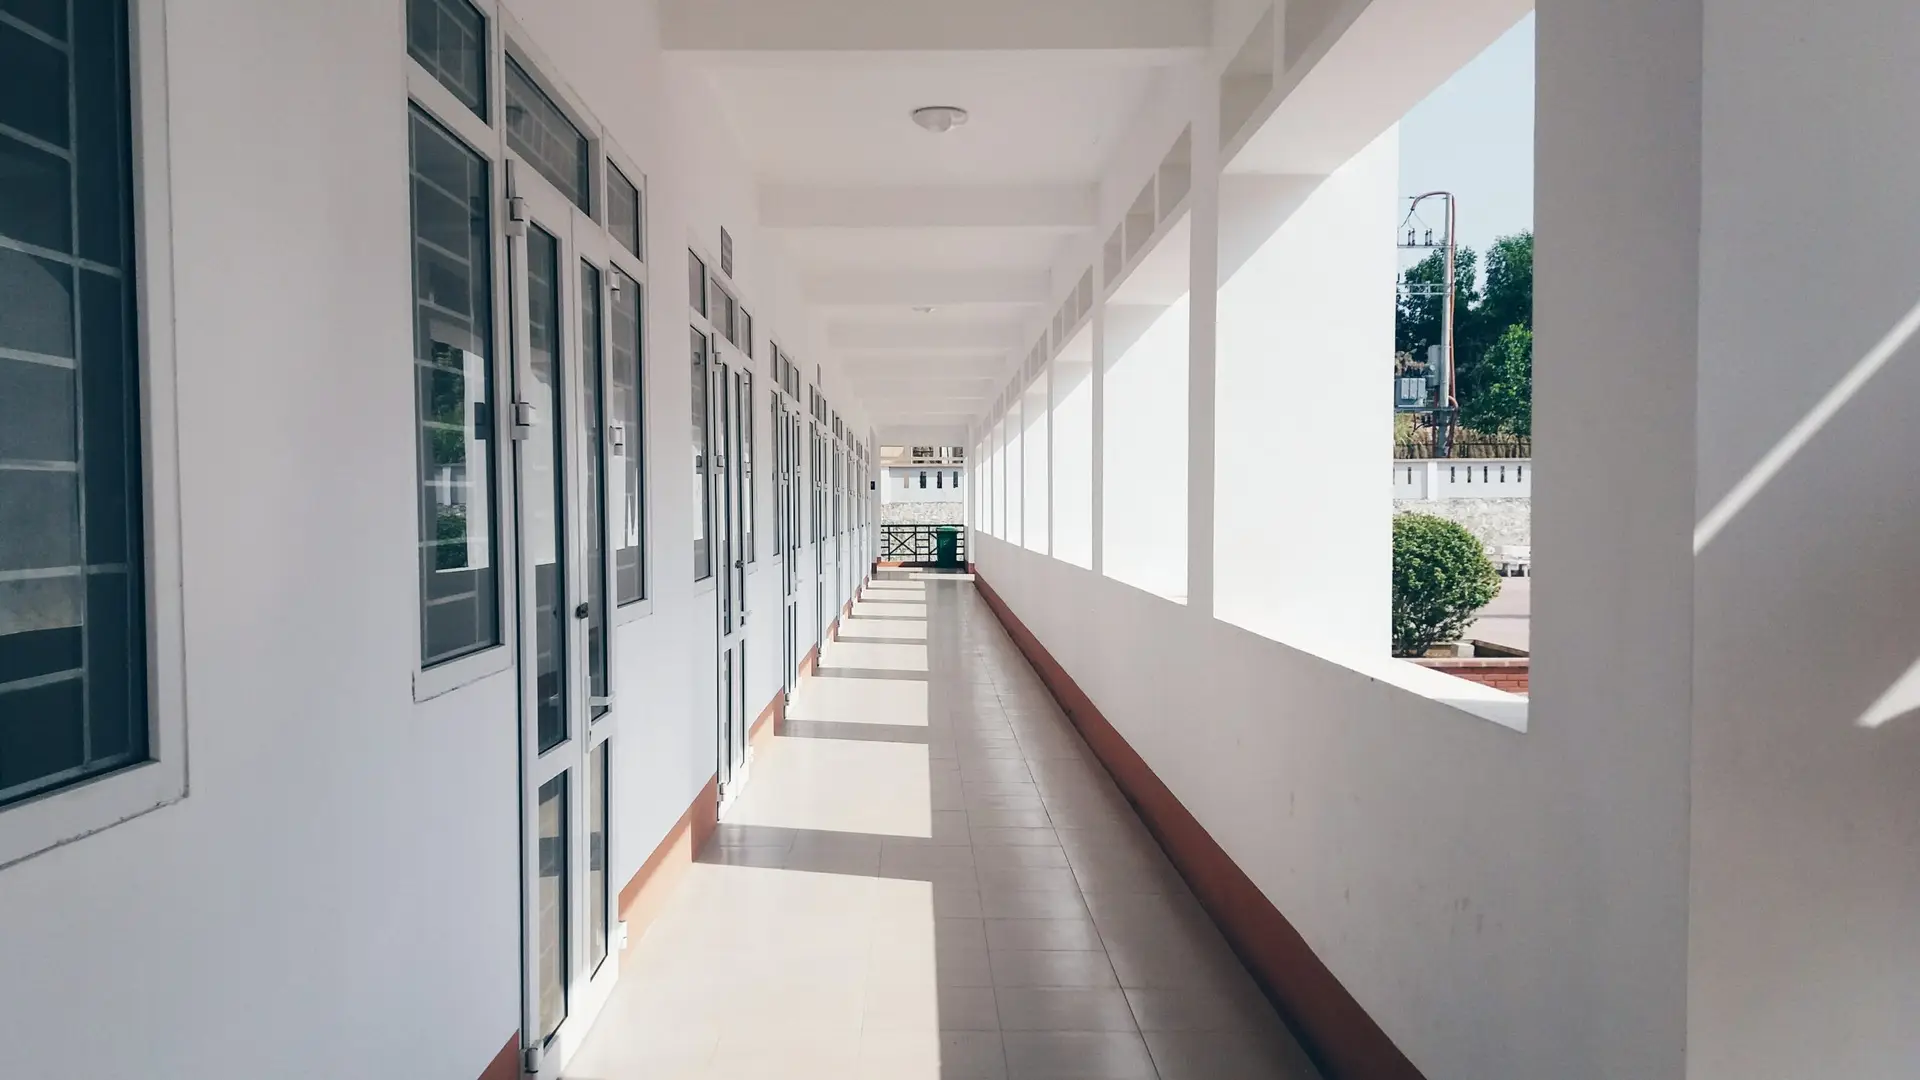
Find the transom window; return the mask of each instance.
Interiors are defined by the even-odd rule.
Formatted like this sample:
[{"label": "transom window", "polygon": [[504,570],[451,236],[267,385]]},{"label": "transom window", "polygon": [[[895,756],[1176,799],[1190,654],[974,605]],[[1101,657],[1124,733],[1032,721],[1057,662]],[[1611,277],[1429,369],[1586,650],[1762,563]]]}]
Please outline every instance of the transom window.
[{"label": "transom window", "polygon": [[[407,43],[411,60],[409,120],[418,466],[421,671],[482,653],[506,662],[505,586],[502,470],[507,469],[507,366],[496,346],[507,328],[497,269],[505,251],[500,164],[509,150],[582,210],[590,209],[596,187],[608,195],[606,264],[583,268],[581,292],[602,293],[598,307],[575,314],[605,329],[604,346],[585,355],[594,386],[605,390],[590,403],[605,434],[605,462],[588,477],[604,507],[594,547],[611,551],[610,603],[624,606],[644,599],[644,494],[642,406],[644,268],[626,257],[644,251],[645,180],[603,156],[601,133],[543,89],[518,53],[502,57],[491,49],[513,46],[511,29],[491,34],[488,17],[469,0],[407,0]],[[478,128],[426,82],[426,75],[485,120],[489,70],[500,71],[505,107],[486,129]],[[458,664],[455,673],[428,678],[426,696],[461,683]],[[595,624],[603,644],[611,627]]]},{"label": "transom window", "polygon": [[704,317],[708,311],[706,292],[707,274],[705,264],[696,253],[689,249],[688,256],[689,290],[689,300],[691,309]]},{"label": "transom window", "polygon": [[524,157],[531,166],[584,211],[592,213],[591,173],[594,160],[588,139],[515,59],[509,58],[506,64],[506,134],[509,147]]},{"label": "transom window", "polygon": [[148,759],[150,750],[139,358],[135,318],[128,23],[124,1],[7,4],[0,13],[0,804],[15,802]]},{"label": "transom window", "polygon": [[607,231],[636,257],[644,258],[642,224],[644,218],[640,192],[619,168],[610,164],[607,173]]},{"label": "transom window", "polygon": [[426,69],[449,91],[483,120],[487,120],[487,37],[485,16],[466,0],[408,0],[407,11],[408,24],[407,39],[409,54]]}]

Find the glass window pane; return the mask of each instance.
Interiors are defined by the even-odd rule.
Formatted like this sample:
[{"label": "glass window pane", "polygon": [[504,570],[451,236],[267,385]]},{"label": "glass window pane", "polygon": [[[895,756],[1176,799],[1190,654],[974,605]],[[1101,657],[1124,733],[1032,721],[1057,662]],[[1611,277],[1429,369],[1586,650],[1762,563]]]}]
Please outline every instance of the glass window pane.
[{"label": "glass window pane", "polygon": [[523,543],[522,556],[532,569],[533,611],[529,613],[534,640],[537,741],[541,753],[569,739],[565,584],[562,555],[567,545],[564,524],[564,432],[560,419],[563,398],[560,329],[560,267],[558,239],[536,225],[528,229],[526,267],[528,351],[527,384],[516,396],[530,405],[533,429],[520,445]]},{"label": "glass window pane", "polygon": [[64,41],[67,35],[66,10],[67,0],[0,0],[0,9],[52,37]]},{"label": "glass window pane", "polygon": [[705,265],[695,253],[689,250],[688,254],[689,288],[690,307],[703,316],[707,314],[706,282],[707,276]]},{"label": "glass window pane", "polygon": [[587,138],[548,95],[537,86],[525,70],[509,58],[506,79],[507,144],[581,209],[592,213],[590,175],[592,161]]},{"label": "glass window pane", "polygon": [[[53,252],[70,252],[73,240],[72,201],[70,169],[66,158],[50,149],[30,144],[0,128],[0,235]],[[18,260],[28,257],[12,252]]]},{"label": "glass window pane", "polygon": [[711,487],[708,481],[707,366],[707,344],[704,335],[697,329],[691,329],[691,437],[693,468],[693,501],[698,510],[694,524],[694,568],[696,580],[704,580],[712,574],[712,557],[709,525],[712,520]]},{"label": "glass window pane", "polygon": [[0,125],[59,152],[70,150],[68,56],[60,47],[12,25],[0,21]]},{"label": "glass window pane", "polygon": [[497,515],[492,498],[496,462],[493,435],[492,292],[487,163],[415,108],[411,119],[418,450],[423,663],[430,666],[501,643],[497,566],[491,555],[497,548]]},{"label": "glass window pane", "polygon": [[[65,50],[15,25],[0,22],[0,805],[146,758],[144,569],[140,562],[139,394],[130,257],[128,142],[124,3],[108,1],[75,6],[70,27],[67,4],[5,0],[1,10],[67,45]],[[105,193],[76,214],[70,191],[75,153],[88,167],[79,183]],[[84,272],[74,258],[77,237],[98,237]]]},{"label": "glass window pane", "polygon": [[619,524],[614,540],[615,590],[619,605],[642,600],[644,593],[644,475],[642,455],[645,445],[642,415],[643,296],[641,284],[614,271],[620,289],[615,293],[612,308],[611,410],[616,433],[612,465],[610,507]]},{"label": "glass window pane", "polygon": [[636,256],[644,260],[642,229],[643,214],[639,189],[616,167],[609,163],[607,203],[608,232]]},{"label": "glass window pane", "polygon": [[754,399],[754,381],[751,372],[742,372],[741,392],[742,398],[739,404],[741,439],[740,451],[744,492],[742,500],[743,543],[746,563],[756,562],[755,519],[756,488],[753,466],[753,451],[755,420]]},{"label": "glass window pane", "polygon": [[535,919],[536,931],[538,1003],[542,1038],[551,1037],[567,1016],[567,986],[569,981],[568,940],[568,871],[567,773],[561,773],[540,787],[537,800],[538,876]]},{"label": "glass window pane", "polygon": [[[586,448],[584,464],[587,498],[585,510],[587,586],[588,590],[587,659],[590,698],[602,699],[608,696],[608,587],[605,558],[607,525],[606,474],[607,432],[603,401],[603,382],[606,377],[602,343],[603,325],[601,272],[591,264],[583,261],[580,268],[581,329],[583,372],[582,446]],[[590,712],[595,719],[609,711],[605,704],[593,704]]]},{"label": "glass window pane", "polygon": [[123,26],[116,21],[88,16],[77,19],[74,67],[76,116],[75,157],[79,254],[86,259],[112,266],[131,266],[131,186],[124,182],[131,148],[124,133],[130,130],[129,66]]},{"label": "glass window pane", "polygon": [[407,0],[407,41],[409,54],[426,69],[449,91],[483,120],[487,119],[486,82],[487,34],[485,16],[466,0]]},{"label": "glass window pane", "polygon": [[609,925],[608,858],[609,780],[608,741],[603,741],[592,749],[588,760],[589,792],[588,812],[589,816],[589,971],[596,970],[608,953]]}]

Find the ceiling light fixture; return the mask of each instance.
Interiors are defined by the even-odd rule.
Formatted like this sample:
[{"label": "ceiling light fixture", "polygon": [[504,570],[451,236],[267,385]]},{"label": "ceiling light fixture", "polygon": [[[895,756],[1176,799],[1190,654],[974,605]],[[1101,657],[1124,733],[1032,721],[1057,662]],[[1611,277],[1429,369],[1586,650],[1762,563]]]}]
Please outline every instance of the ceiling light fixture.
[{"label": "ceiling light fixture", "polygon": [[954,106],[938,105],[918,108],[912,111],[911,116],[914,122],[928,131],[937,134],[944,133],[956,126],[964,125],[970,119],[967,110]]},{"label": "ceiling light fixture", "polygon": [[913,310],[918,313],[923,314],[928,314],[932,313],[936,310],[934,306],[928,305],[922,306],[914,306]]}]

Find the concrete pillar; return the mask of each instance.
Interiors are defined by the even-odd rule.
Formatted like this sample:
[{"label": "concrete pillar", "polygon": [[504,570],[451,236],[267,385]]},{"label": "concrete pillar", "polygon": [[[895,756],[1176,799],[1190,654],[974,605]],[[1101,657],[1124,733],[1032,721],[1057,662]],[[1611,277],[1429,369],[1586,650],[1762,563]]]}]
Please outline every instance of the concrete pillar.
[{"label": "concrete pillar", "polygon": [[1532,709],[1528,733],[1564,779],[1549,806],[1554,834],[1568,839],[1567,877],[1553,886],[1564,946],[1590,958],[1559,1009],[1564,1052],[1582,1078],[1686,1076],[1687,859],[1693,490],[1700,215],[1702,0],[1540,0],[1537,7],[1536,248],[1534,417],[1537,467],[1554,479],[1533,493]]},{"label": "concrete pillar", "polygon": [[1092,384],[1092,454],[1091,529],[1092,533],[1091,570],[1097,574],[1102,573],[1104,568],[1105,446],[1105,401],[1106,333],[1105,303],[1102,297],[1110,283],[1102,276],[1099,280],[1090,321],[1092,348],[1091,376]]},{"label": "concrete pillar", "polygon": [[1218,253],[1220,242],[1219,96],[1213,92],[1200,95],[1192,122],[1189,257],[1190,304],[1187,367],[1187,496],[1186,593],[1190,616],[1210,619],[1215,613],[1216,395]]}]

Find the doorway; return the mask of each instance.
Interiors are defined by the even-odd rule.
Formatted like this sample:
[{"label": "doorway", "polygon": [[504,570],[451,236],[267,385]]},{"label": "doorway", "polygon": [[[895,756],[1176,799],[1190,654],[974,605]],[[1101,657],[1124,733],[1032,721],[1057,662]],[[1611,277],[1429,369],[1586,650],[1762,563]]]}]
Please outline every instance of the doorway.
[{"label": "doorway", "polygon": [[775,440],[777,481],[776,532],[781,564],[782,597],[783,691],[790,696],[799,682],[800,630],[798,610],[800,565],[802,492],[801,463],[801,431],[797,405],[792,401],[791,363],[776,352],[777,386],[772,396],[773,424],[771,429]]},{"label": "doorway", "polygon": [[733,346],[717,334],[706,339],[709,358],[705,381],[710,493],[713,519],[710,523],[716,583],[717,712],[716,769],[720,803],[724,808],[745,783],[749,762],[748,735],[752,718],[748,701],[746,550],[749,490],[743,476],[751,405],[750,376]]},{"label": "doorway", "polygon": [[508,268],[514,327],[511,417],[519,661],[523,1015],[522,1042],[529,1074],[550,1078],[584,1037],[618,976],[617,914],[609,871],[609,822],[612,818],[611,745],[617,730],[611,679],[609,460],[615,437],[606,416],[612,311],[621,288],[638,288],[644,269],[611,245],[603,228],[515,155],[508,158],[509,227]]}]

